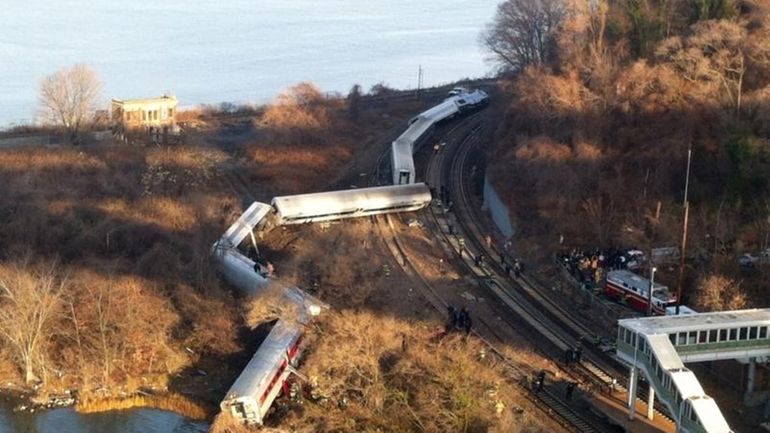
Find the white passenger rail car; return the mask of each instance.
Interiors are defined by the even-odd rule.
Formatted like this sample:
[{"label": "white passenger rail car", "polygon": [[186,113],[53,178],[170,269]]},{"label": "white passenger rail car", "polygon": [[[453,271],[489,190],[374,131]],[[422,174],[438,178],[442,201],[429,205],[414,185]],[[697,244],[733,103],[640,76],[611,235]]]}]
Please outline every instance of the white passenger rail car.
[{"label": "white passenger rail car", "polygon": [[420,143],[431,134],[434,128],[434,122],[429,118],[424,117],[421,115],[414,118],[408,129],[392,143],[393,185],[399,185],[416,183],[413,155],[415,147],[419,147]]},{"label": "white passenger rail car", "polygon": [[303,337],[306,325],[324,309],[329,307],[295,286],[283,290],[282,301],[289,305],[291,313],[288,319],[281,318],[277,321],[250,361],[228,391],[220,406],[222,412],[229,412],[235,419],[248,424],[261,424],[274,400],[278,396],[291,373],[294,372],[303,350]]},{"label": "white passenger rail car", "polygon": [[248,424],[263,424],[263,420],[273,402],[280,392],[289,375],[296,366],[302,350],[303,332],[303,326],[284,320],[278,320],[251,360],[231,387],[220,405],[221,411],[229,413],[236,419]]},{"label": "white passenger rail car", "polygon": [[269,283],[268,278],[255,271],[255,262],[243,254],[236,248],[223,245],[215,245],[213,256],[219,265],[220,272],[228,283],[239,290],[243,295],[250,296],[259,295],[261,291],[267,287]]},{"label": "white passenger rail car", "polygon": [[278,225],[298,224],[372,215],[394,212],[413,211],[420,209],[428,205],[431,200],[430,190],[424,183],[419,184],[387,186],[277,197],[271,202],[276,211]]},{"label": "white passenger rail car", "polygon": [[488,101],[488,95],[482,90],[467,91],[463,88],[455,88],[443,102],[421,113],[410,120],[408,129],[392,143],[392,176],[394,185],[416,183],[413,154],[417,147],[430,136],[437,123],[486,105]]}]

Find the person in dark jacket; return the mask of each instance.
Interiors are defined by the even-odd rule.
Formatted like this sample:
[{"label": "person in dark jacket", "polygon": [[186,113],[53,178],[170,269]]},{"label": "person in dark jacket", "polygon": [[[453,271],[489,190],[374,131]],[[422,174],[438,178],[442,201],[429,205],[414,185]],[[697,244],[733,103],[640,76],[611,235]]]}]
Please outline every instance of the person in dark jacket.
[{"label": "person in dark jacket", "polygon": [[570,401],[574,392],[576,386],[576,382],[569,382],[567,385],[566,389],[566,393],[565,395],[567,400]]},{"label": "person in dark jacket", "polygon": [[465,331],[466,335],[469,335],[472,328],[472,320],[470,317],[469,311],[463,307],[459,313],[458,322],[459,328]]}]

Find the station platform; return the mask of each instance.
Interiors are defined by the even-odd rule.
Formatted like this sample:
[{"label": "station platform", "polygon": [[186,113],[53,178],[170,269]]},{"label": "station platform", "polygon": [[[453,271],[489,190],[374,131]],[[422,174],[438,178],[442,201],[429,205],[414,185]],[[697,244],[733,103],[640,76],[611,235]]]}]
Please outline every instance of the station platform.
[{"label": "station platform", "polygon": [[625,403],[626,397],[625,393],[616,392],[612,397],[601,394],[595,394],[586,400],[600,413],[606,416],[613,423],[624,428],[627,433],[675,433],[677,426],[665,417],[657,416],[652,420],[648,420],[645,416],[647,412],[647,405],[639,400],[637,400],[637,410],[634,420],[628,420],[628,409]]}]

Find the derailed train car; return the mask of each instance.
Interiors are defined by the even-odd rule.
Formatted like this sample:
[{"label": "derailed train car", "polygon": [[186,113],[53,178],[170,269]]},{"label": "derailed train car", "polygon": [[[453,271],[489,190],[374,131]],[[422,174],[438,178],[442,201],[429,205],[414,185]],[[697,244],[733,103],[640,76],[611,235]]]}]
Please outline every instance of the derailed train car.
[{"label": "derailed train car", "polygon": [[420,209],[428,205],[431,200],[430,189],[424,184],[418,184],[386,186],[278,197],[273,198],[272,204],[276,211],[276,221],[281,225],[298,224],[372,215],[392,212],[411,211]]},{"label": "derailed train car", "polygon": [[464,90],[458,91],[441,103],[421,113],[410,121],[408,129],[392,143],[391,155],[393,183],[396,185],[416,183],[413,153],[421,142],[430,136],[436,124],[462,113],[468,112],[486,105],[488,101],[488,95],[482,90],[469,91]]},{"label": "derailed train car", "polygon": [[250,361],[228,391],[220,404],[221,410],[230,414],[233,418],[248,424],[262,424],[265,417],[275,398],[279,395],[287,380],[296,367],[303,350],[303,338],[305,327],[313,317],[318,315],[326,306],[298,288],[294,287],[283,290],[283,299],[292,306],[292,317],[288,319],[278,319]]},{"label": "derailed train car", "polygon": [[301,353],[301,348],[303,329],[302,324],[295,324],[285,320],[278,320],[251,360],[231,387],[220,404],[221,411],[228,412],[236,419],[248,424],[261,424],[271,405],[294,368]]},{"label": "derailed train car", "polygon": [[269,280],[263,275],[255,271],[255,262],[241,253],[237,248],[220,245],[216,245],[213,254],[214,259],[218,262],[220,271],[228,283],[239,290],[241,294],[248,296],[256,296],[268,286]]}]

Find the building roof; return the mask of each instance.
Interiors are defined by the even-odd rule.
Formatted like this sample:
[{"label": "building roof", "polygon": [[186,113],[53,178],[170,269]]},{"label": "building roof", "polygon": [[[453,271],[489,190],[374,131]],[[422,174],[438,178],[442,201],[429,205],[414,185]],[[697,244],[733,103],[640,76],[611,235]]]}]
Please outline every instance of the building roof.
[{"label": "building roof", "polygon": [[749,309],[743,310],[703,313],[686,315],[653,317],[628,319],[620,320],[619,325],[647,335],[692,331],[707,329],[734,328],[745,326],[751,326],[770,325],[770,309]]},{"label": "building roof", "polygon": [[652,335],[647,337],[648,342],[653,348],[657,359],[661,367],[665,370],[680,369],[685,367],[674,347],[670,342],[667,335]]},{"label": "building roof", "polygon": [[176,104],[179,102],[175,96],[163,95],[164,96],[153,98],[130,99],[122,100],[114,98],[112,100],[113,104],[128,105],[139,105],[162,104],[166,104],[171,103]]}]

